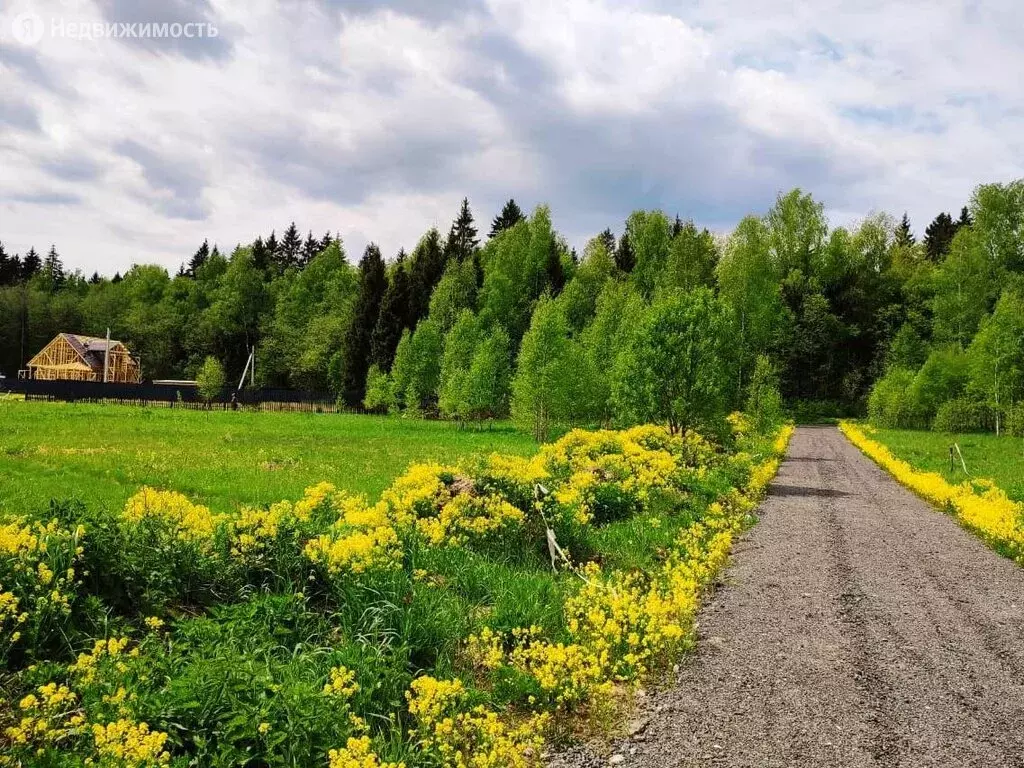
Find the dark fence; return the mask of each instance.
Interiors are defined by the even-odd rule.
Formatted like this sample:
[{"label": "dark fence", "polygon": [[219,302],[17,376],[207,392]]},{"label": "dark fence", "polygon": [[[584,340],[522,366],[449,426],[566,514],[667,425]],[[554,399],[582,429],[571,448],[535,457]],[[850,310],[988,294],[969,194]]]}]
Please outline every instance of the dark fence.
[{"label": "dark fence", "polygon": [[273,388],[233,390],[225,389],[219,396],[208,403],[201,397],[196,387],[165,384],[137,384],[55,380],[8,379],[0,382],[0,391],[24,394],[26,399],[73,402],[102,402],[138,405],[151,405],[191,409],[237,409],[270,411],[337,412],[362,412],[362,410],[338,405],[336,398],[329,393]]}]

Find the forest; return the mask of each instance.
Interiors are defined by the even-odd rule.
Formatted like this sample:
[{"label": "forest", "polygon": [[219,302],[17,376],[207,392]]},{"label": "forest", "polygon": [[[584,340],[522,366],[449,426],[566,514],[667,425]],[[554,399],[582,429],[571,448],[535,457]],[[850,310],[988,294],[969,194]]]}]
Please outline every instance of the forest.
[{"label": "forest", "polygon": [[714,419],[779,387],[786,405],[798,415],[868,413],[883,426],[1002,428],[1017,423],[1014,406],[1024,394],[1024,180],[978,186],[957,216],[941,211],[917,238],[908,219],[877,212],[852,227],[830,227],[822,203],[798,188],[779,196],[767,214],[746,216],[725,236],[654,209],[632,212],[618,234],[606,228],[577,253],[554,228],[550,208],[540,204],[528,215],[511,199],[482,234],[466,199],[446,235],[432,227],[411,250],[388,259],[371,243],[353,265],[339,236],[301,236],[295,224],[225,254],[205,241],[173,277],[161,266],[139,265],[112,277],[66,272],[55,246],[43,257],[34,248],[19,256],[0,249],[0,370],[10,377],[57,332],[112,333],[140,355],[146,378],[187,378],[211,363],[237,377],[255,345],[257,385],[332,391],[349,406],[475,421],[511,417],[541,439],[557,426],[662,422],[676,430]]}]

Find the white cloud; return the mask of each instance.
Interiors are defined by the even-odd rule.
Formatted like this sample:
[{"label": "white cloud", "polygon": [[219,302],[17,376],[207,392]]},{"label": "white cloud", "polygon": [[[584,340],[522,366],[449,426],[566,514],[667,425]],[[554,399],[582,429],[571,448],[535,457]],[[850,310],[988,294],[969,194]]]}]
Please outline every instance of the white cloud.
[{"label": "white cloud", "polygon": [[[57,244],[70,266],[112,272],[146,260],[176,268],[206,236],[227,248],[295,219],[302,229],[341,230],[352,255],[373,238],[389,253],[412,245],[427,225],[447,226],[463,194],[470,196],[482,230],[506,196],[515,195],[525,207],[547,200],[561,229],[576,243],[606,225],[616,227],[634,206],[660,205],[720,230],[747,212],[767,209],[777,191],[798,185],[821,197],[838,221],[876,210],[909,211],[919,233],[936,212],[961,206],[976,183],[1024,176],[1024,97],[1016,81],[1024,67],[1024,7],[1016,2],[828,2],[809,4],[744,0],[701,2],[571,0],[561,4],[508,0],[440,4],[399,0],[254,0],[26,0],[5,6],[0,19],[0,236],[10,251]],[[224,34],[205,45],[165,41],[51,38],[24,46],[11,35],[11,20],[27,10],[46,20],[213,20]]]}]

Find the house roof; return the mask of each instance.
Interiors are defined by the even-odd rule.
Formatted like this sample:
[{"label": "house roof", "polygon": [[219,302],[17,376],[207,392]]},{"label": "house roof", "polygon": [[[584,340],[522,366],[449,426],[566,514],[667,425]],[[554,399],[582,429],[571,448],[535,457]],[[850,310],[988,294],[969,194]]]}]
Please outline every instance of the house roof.
[{"label": "house roof", "polygon": [[[79,364],[71,364],[60,366],[46,366],[52,368],[60,368],[70,370],[91,370],[97,372],[102,372],[104,365],[104,357],[108,343],[105,338],[66,333],[60,333],[57,338],[63,338],[77,353],[83,362]],[[123,343],[117,340],[111,339],[109,343],[110,350],[113,351],[119,348],[127,349]],[[27,364],[30,366],[37,365],[34,358]]]}]

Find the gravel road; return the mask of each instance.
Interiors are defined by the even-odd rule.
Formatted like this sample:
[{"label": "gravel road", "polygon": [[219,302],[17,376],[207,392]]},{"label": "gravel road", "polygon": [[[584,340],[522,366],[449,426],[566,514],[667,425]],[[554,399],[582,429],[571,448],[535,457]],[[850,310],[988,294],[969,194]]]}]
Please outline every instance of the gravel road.
[{"label": "gravel road", "polygon": [[898,485],[832,428],[798,428],[756,526],[739,541],[723,586],[700,615],[698,650],[679,668],[678,685],[641,698],[625,731],[635,734],[596,751],[584,748],[552,758],[552,767],[575,768],[610,765],[651,767],[702,766],[812,767],[817,766],[937,766],[942,768],[1024,766],[1024,569],[988,550],[979,540]]}]

